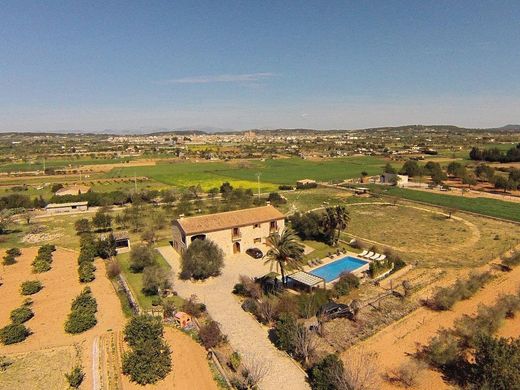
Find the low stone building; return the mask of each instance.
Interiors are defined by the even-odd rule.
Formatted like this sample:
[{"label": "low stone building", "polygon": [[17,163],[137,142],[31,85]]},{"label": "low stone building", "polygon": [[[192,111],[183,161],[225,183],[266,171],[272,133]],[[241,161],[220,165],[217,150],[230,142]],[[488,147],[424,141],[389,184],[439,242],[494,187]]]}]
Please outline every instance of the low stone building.
[{"label": "low stone building", "polygon": [[69,212],[86,211],[88,210],[88,201],[82,201],[80,202],[58,203],[52,203],[48,204],[45,208],[46,212],[50,214],[59,213]]},{"label": "low stone building", "polygon": [[192,217],[180,218],[173,222],[173,247],[180,253],[187,249],[190,243],[198,239],[209,239],[216,243],[227,255],[243,252],[246,250],[266,243],[267,238],[273,233],[283,231],[285,215],[272,206],[268,205],[260,207]]}]

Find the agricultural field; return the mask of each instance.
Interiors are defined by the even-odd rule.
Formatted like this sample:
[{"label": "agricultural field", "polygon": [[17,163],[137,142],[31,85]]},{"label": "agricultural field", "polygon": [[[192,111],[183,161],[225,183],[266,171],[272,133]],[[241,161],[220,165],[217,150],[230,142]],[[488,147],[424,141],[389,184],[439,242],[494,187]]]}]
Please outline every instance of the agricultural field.
[{"label": "agricultural field", "polygon": [[36,160],[28,162],[22,162],[2,164],[0,166],[0,172],[25,172],[41,170],[51,168],[58,169],[78,167],[86,165],[97,165],[108,164],[125,163],[134,159],[133,157],[117,158],[87,158],[78,156],[78,158],[60,159],[56,159]]},{"label": "agricultural field", "polygon": [[[37,248],[22,249],[22,254],[13,265],[3,266],[0,275],[3,283],[0,287],[0,292],[4,304],[0,305],[0,326],[5,326],[9,321],[9,312],[21,305],[25,297],[20,294],[20,284],[27,280],[38,279],[43,285],[43,289],[30,297],[33,301],[32,308],[35,316],[25,323],[32,333],[28,338],[20,343],[2,346],[2,354],[16,361],[2,376],[6,375],[10,382],[6,385],[3,379],[0,388],[20,388],[18,384],[23,383],[23,388],[33,389],[42,388],[64,388],[64,375],[75,363],[82,363],[86,374],[84,388],[92,387],[92,344],[95,337],[121,328],[125,321],[119,300],[110,282],[105,276],[105,268],[102,260],[97,260],[95,264],[97,268],[95,280],[89,284],[98,306],[97,325],[85,332],[75,335],[65,334],[64,325],[70,310],[72,300],[80,293],[84,286],[79,283],[77,269],[77,252],[59,248],[54,254],[51,271],[39,274],[33,274],[31,264],[37,252]],[[30,375],[24,368],[36,361],[46,361],[48,358],[49,364],[38,365],[38,373],[29,370]],[[78,357],[75,357],[75,350],[79,350]]]},{"label": "agricultural field", "polygon": [[422,191],[393,187],[387,187],[385,194],[399,197],[415,201],[419,201],[443,207],[447,207],[476,213],[520,222],[520,208],[518,203],[510,202],[487,198],[474,198],[449,195],[444,195]]},{"label": "agricultural field", "polygon": [[363,157],[353,157],[314,161],[292,158],[262,160],[241,160],[226,162],[185,162],[163,163],[148,167],[123,167],[114,169],[106,176],[111,177],[120,177],[147,176],[159,182],[180,187],[187,187],[191,185],[199,185],[205,190],[215,187],[219,187],[222,182],[229,181],[234,187],[257,188],[257,173],[260,173],[260,183],[261,191],[269,191],[276,190],[280,184],[294,185],[297,180],[307,178],[322,181],[334,181],[357,177],[364,171],[371,175],[380,173],[384,164],[384,160],[372,157],[365,156]]}]

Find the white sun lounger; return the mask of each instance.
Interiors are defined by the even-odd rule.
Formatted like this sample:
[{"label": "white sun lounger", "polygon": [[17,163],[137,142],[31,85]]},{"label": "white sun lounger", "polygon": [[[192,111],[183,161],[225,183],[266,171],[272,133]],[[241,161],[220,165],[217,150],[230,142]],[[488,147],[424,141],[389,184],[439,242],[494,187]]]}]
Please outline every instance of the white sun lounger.
[{"label": "white sun lounger", "polygon": [[362,257],[369,258],[374,255],[374,252],[370,252],[372,251],[369,252],[365,255]]},{"label": "white sun lounger", "polygon": [[375,260],[380,257],[380,254],[378,253],[374,253],[374,255],[369,257],[369,259],[374,260]]},{"label": "white sun lounger", "polygon": [[387,256],[383,254],[381,255],[380,256],[380,257],[376,259],[376,260],[380,261],[386,259]]},{"label": "white sun lounger", "polygon": [[366,250],[362,250],[364,251],[360,253],[359,256],[364,257],[366,254],[367,256],[368,251]]}]

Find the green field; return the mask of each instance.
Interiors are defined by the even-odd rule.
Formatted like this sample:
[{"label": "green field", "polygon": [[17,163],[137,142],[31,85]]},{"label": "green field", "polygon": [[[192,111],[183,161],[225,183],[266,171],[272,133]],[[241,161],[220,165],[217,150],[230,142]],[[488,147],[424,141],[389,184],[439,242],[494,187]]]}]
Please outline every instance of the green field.
[{"label": "green field", "polygon": [[157,181],[167,184],[182,187],[199,184],[205,190],[214,187],[218,187],[223,181],[230,181],[235,187],[257,188],[257,173],[260,173],[261,191],[269,191],[274,190],[281,184],[294,185],[297,180],[307,178],[322,181],[341,180],[360,176],[361,172],[365,171],[370,175],[379,174],[386,161],[375,157],[363,156],[332,159],[319,161],[313,161],[294,158],[286,159],[262,160],[251,160],[224,162],[194,162],[160,163],[155,166],[115,168],[106,176],[111,177],[118,177],[147,176]]},{"label": "green field", "polygon": [[472,198],[450,195],[442,195],[440,194],[394,187],[387,188],[386,194],[400,197],[414,201],[424,202],[443,207],[447,207],[476,213],[520,222],[520,204],[488,198]]},{"label": "green field", "polygon": [[136,159],[131,157],[119,158],[84,158],[56,159],[51,159],[45,160],[45,163],[41,160],[26,162],[11,163],[0,165],[0,172],[21,172],[43,170],[45,164],[45,168],[52,168],[57,169],[73,167],[78,167],[84,165],[92,165],[107,164],[122,163]]}]

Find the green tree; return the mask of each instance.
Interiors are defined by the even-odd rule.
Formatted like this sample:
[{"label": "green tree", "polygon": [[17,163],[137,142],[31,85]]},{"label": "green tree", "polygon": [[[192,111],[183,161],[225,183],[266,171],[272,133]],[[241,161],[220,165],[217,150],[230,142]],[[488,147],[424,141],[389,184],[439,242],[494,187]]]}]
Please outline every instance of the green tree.
[{"label": "green tree", "polygon": [[65,376],[68,382],[70,387],[75,388],[79,388],[84,379],[85,375],[85,374],[80,366],[75,366],[70,373],[66,373]]},{"label": "green tree", "polygon": [[520,389],[520,339],[510,340],[503,338],[496,338],[485,336],[478,340],[474,355],[475,363],[470,365],[471,369],[470,383],[482,389],[507,390]]},{"label": "green tree", "polygon": [[285,270],[288,268],[301,268],[301,262],[303,259],[304,247],[292,230],[286,227],[283,231],[281,235],[277,232],[268,237],[267,242],[269,249],[266,254],[265,258],[266,258],[265,264],[270,264],[271,268],[275,266],[280,269],[283,284],[286,285]]},{"label": "green tree", "polygon": [[384,173],[396,174],[397,172],[395,168],[388,162],[385,166],[383,170],[383,174]]},{"label": "green tree", "polygon": [[124,332],[125,340],[133,350],[123,356],[123,373],[130,376],[131,380],[142,385],[154,383],[163,378],[171,371],[171,352],[168,346],[163,339],[163,327],[161,319],[147,315],[140,315],[132,318],[126,326]]},{"label": "green tree", "polygon": [[81,234],[86,233],[91,231],[90,221],[88,219],[84,218],[80,219],[75,222],[75,229],[77,233],[77,234]]},{"label": "green tree", "polygon": [[219,276],[224,263],[224,254],[221,248],[215,243],[207,238],[203,240],[194,240],[187,249],[181,256],[181,273],[180,275],[182,279],[188,279],[192,278],[198,280],[207,278],[211,276]]},{"label": "green tree", "polygon": [[158,266],[149,266],[144,268],[142,279],[143,286],[142,289],[145,295],[157,295],[160,290],[171,288],[172,285],[170,276],[168,272],[164,269]]},{"label": "green tree", "polygon": [[93,225],[97,228],[101,230],[106,230],[110,229],[112,222],[112,217],[101,209],[100,209],[94,216],[92,220]]},{"label": "green tree", "polygon": [[134,246],[133,246],[130,252],[130,270],[135,273],[139,273],[143,271],[145,267],[150,266],[155,264],[156,262],[155,256],[152,249],[148,246],[143,244],[139,244]]}]

